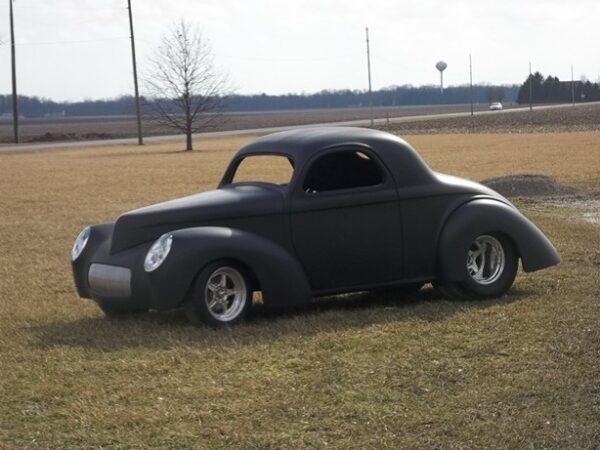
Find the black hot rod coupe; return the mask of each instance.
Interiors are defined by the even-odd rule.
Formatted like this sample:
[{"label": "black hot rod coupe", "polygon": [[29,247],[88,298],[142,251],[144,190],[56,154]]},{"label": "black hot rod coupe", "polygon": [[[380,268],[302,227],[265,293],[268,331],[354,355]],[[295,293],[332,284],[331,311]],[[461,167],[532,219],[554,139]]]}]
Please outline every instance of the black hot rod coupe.
[{"label": "black hot rod coupe", "polygon": [[345,292],[401,286],[419,287],[430,281],[448,298],[476,299],[500,296],[513,285],[520,257],[524,271],[534,271],[557,264],[560,256],[544,234],[501,195],[483,185],[432,171],[406,141],[385,132],[357,128],[321,127],[286,131],[262,137],[245,146],[234,156],[217,189],[127,212],[115,221],[86,227],[77,238],[70,256],[78,295],[94,299],[107,315],[154,309],[165,310],[183,306],[191,322],[217,326],[241,321],[252,302],[254,291],[261,291],[265,305],[299,305],[319,296]]}]

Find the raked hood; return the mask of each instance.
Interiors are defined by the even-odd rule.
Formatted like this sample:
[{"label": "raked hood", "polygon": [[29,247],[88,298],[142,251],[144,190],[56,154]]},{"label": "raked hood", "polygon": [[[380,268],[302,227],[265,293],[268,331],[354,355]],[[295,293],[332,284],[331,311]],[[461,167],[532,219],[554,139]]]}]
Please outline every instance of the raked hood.
[{"label": "raked hood", "polygon": [[117,219],[113,232],[111,247],[111,254],[157,238],[164,233],[178,229],[211,224],[217,222],[221,225],[229,219],[262,215],[276,214],[283,212],[283,192],[276,188],[256,185],[236,185],[185,197],[145,207],[128,212],[122,215]]}]

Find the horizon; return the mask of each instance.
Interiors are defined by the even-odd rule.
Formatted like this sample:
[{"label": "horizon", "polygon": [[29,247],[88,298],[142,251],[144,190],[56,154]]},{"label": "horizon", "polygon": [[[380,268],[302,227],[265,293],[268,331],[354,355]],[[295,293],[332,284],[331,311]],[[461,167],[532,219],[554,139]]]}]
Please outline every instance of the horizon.
[{"label": "horizon", "polygon": [[[233,92],[230,96],[248,97],[265,95],[274,97],[281,96],[308,96],[319,95],[328,92],[342,92],[349,91],[354,92],[367,93],[369,89],[354,89],[340,88],[338,89],[323,89],[312,92],[286,92],[279,94],[274,94],[266,92],[246,93]],[[70,100],[58,100],[48,97],[42,97],[19,92],[18,97],[36,98],[40,100],[58,103],[79,103],[103,101],[114,101],[123,98],[134,98],[133,93],[126,93],[118,94],[112,97],[96,98],[86,98]],[[391,90],[398,88],[427,89],[439,89],[439,84],[413,85],[408,85],[386,86],[378,89],[374,89],[373,93]],[[522,83],[509,84],[507,83],[495,84],[485,83],[474,83],[472,87],[504,87],[509,88],[520,87]],[[444,86],[444,90],[449,90],[455,88],[462,88],[469,87],[469,83],[465,84]],[[7,97],[11,97],[11,92],[0,93],[0,96]],[[582,80],[575,80],[576,83]],[[560,80],[561,82],[566,80]]]}]

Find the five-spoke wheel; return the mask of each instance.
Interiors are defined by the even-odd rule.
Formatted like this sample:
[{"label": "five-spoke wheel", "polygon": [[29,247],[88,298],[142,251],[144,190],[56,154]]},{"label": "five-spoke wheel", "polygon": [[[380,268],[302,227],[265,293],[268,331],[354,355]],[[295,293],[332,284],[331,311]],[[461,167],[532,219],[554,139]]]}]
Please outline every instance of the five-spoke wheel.
[{"label": "five-spoke wheel", "polygon": [[437,289],[445,296],[451,299],[480,299],[498,297],[505,293],[513,284],[518,268],[518,255],[511,241],[503,235],[489,233],[476,236],[465,254],[465,267],[466,271],[464,281],[436,285]]},{"label": "five-spoke wheel", "polygon": [[493,283],[498,280],[504,271],[505,263],[505,251],[499,240],[490,235],[481,235],[474,240],[468,252],[466,265],[469,276],[478,284],[487,285]]},{"label": "five-spoke wheel", "polygon": [[220,261],[209,265],[201,272],[196,282],[193,294],[185,306],[186,315],[193,324],[198,325],[202,323],[214,326],[221,326],[239,322],[244,316],[251,302],[252,294],[247,278],[242,269],[232,262]]}]

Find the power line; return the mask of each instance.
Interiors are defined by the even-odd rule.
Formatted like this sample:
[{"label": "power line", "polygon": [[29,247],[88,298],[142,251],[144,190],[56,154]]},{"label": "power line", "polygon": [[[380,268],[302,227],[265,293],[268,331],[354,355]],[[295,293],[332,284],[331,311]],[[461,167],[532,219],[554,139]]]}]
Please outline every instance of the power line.
[{"label": "power line", "polygon": [[[98,11],[96,12],[105,11],[114,11],[126,9],[122,6],[109,8],[108,7],[96,8],[70,8],[61,6],[60,10],[63,11],[79,12]],[[27,9],[25,10],[31,9],[38,10],[42,7],[47,7],[49,3],[47,2],[36,3],[30,2],[26,2],[28,3],[23,3],[19,4],[19,9]]]},{"label": "power line", "polygon": [[90,24],[106,23],[107,19],[115,22],[120,18],[112,14],[105,16],[90,17],[85,19],[86,20],[75,19],[64,21],[58,21],[52,22],[36,20],[30,17],[28,19],[28,25],[51,27],[60,29]]},{"label": "power line", "polygon": [[219,58],[239,60],[254,61],[279,62],[312,62],[333,61],[348,60],[353,59],[353,56],[349,55],[331,57],[331,56],[315,58],[286,58],[264,57],[252,57],[232,55],[228,55],[218,54]]},{"label": "power line", "polygon": [[88,39],[82,40],[74,40],[52,41],[25,42],[21,42],[15,45],[19,47],[24,46],[47,45],[75,44],[85,43],[89,43],[104,42],[122,40],[129,39],[129,37],[113,37],[109,38]]}]

